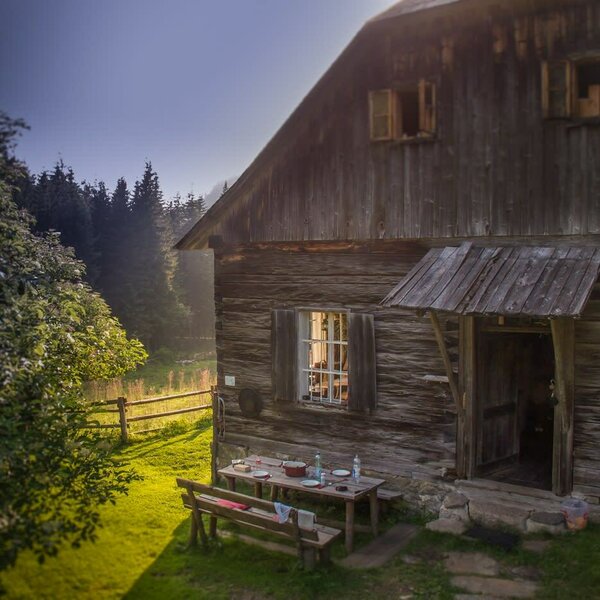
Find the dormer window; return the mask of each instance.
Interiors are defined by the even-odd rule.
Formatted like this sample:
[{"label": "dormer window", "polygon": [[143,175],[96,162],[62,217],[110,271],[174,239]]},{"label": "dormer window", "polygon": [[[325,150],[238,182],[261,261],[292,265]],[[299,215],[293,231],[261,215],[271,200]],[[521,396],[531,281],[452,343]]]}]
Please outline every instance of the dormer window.
[{"label": "dormer window", "polygon": [[370,137],[371,141],[409,140],[421,138],[429,138],[434,135],[436,126],[436,93],[435,84],[422,79],[417,85],[403,86],[396,89],[386,89],[369,92],[370,129]]}]

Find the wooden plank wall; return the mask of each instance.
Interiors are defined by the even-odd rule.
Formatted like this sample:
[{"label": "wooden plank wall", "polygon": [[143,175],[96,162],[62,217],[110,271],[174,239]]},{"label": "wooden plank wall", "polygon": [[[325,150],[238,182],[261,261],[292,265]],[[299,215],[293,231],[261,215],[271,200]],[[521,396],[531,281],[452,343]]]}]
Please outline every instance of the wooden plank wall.
[{"label": "wooden plank wall", "polygon": [[[600,2],[574,2],[566,7],[522,14],[497,3],[492,13],[476,10],[406,28],[393,21],[359,39],[278,134],[277,141],[245,179],[238,197],[234,195],[215,230],[229,242],[315,240],[349,240],[469,236],[600,234],[600,127],[597,122],[542,119],[541,61],[600,48]],[[398,86],[422,78],[437,83],[438,131],[435,141],[399,142],[368,142],[368,90]],[[524,12],[541,3],[520,3]]]},{"label": "wooden plank wall", "polygon": [[575,412],[574,435],[574,471],[573,475],[574,491],[582,493],[595,502],[600,503],[600,285],[597,285],[581,320],[576,322],[575,333]]},{"label": "wooden plank wall", "polygon": [[[356,451],[362,457],[364,468],[386,474],[438,480],[442,469],[454,470],[455,406],[448,384],[423,380],[426,375],[444,376],[445,371],[428,317],[419,318],[405,311],[379,308],[378,304],[395,283],[425,254],[426,249],[416,245],[394,243],[361,245],[353,244],[317,244],[304,246],[278,244],[268,250],[248,247],[215,254],[218,374],[219,391],[224,398],[226,410],[225,442],[251,447],[253,451],[286,453],[291,457],[312,460],[316,449],[321,449],[325,463],[349,465]],[[373,416],[330,410],[300,408],[271,401],[271,308],[300,307],[343,308],[375,314],[378,408]],[[259,418],[253,419],[242,416],[236,401],[241,387],[251,387],[260,391],[266,406]],[[456,362],[457,324],[442,320],[452,358]],[[225,374],[236,376],[236,387],[224,387]]]}]

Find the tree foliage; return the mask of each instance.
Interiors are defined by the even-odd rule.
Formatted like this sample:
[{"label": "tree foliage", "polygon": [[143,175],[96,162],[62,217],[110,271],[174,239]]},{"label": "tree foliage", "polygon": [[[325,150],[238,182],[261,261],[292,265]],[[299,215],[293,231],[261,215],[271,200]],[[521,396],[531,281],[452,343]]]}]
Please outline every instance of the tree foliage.
[{"label": "tree foliage", "polygon": [[94,538],[99,519],[98,506],[125,492],[135,475],[112,457],[110,444],[85,426],[90,417],[90,407],[83,396],[82,383],[86,380],[119,376],[144,361],[146,353],[137,340],[129,340],[104,301],[83,281],[84,265],[59,243],[59,233],[50,233],[41,238],[31,232],[32,219],[11,202],[6,186],[0,183],[0,568],[10,565],[24,548],[31,548],[42,558],[55,553],[66,538],[74,544]]},{"label": "tree foliage", "polygon": [[124,179],[119,179],[112,195],[103,182],[77,184],[72,170],[59,161],[52,172],[43,172],[36,176],[28,176],[14,196],[20,206],[27,208],[36,218],[38,231],[59,231],[62,244],[73,247],[77,256],[86,263],[87,279],[102,295],[129,332],[139,338],[153,351],[164,346],[179,350],[182,340],[211,334],[213,322],[212,313],[212,261],[206,256],[178,255],[173,249],[173,243],[202,216],[206,209],[203,197],[189,193],[183,202],[179,196],[169,203],[164,203],[157,174],[149,163],[131,194]]}]

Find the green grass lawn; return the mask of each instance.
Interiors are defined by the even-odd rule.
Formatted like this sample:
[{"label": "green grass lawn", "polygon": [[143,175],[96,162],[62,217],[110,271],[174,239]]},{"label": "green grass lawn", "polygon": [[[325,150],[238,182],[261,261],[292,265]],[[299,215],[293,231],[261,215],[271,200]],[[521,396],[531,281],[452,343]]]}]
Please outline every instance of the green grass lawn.
[{"label": "green grass lawn", "polygon": [[[0,576],[10,598],[85,599],[121,598],[138,599],[179,599],[189,598],[259,600],[264,598],[295,599],[424,598],[450,599],[455,595],[441,561],[445,551],[458,549],[483,551],[499,559],[507,569],[526,565],[538,569],[542,586],[539,598],[600,598],[600,527],[592,526],[582,533],[559,537],[543,555],[537,555],[521,550],[510,553],[494,550],[481,543],[423,531],[404,552],[419,560],[416,564],[404,564],[401,555],[384,568],[367,571],[348,571],[336,565],[309,573],[303,571],[293,557],[268,552],[230,538],[222,539],[207,549],[185,549],[189,528],[189,516],[182,506],[174,477],[182,476],[209,481],[211,421],[205,420],[194,428],[169,438],[163,435],[134,442],[121,452],[145,479],[132,485],[129,496],[120,498],[115,506],[107,506],[102,511],[104,526],[96,543],[85,544],[78,550],[65,548],[60,555],[40,566],[31,555],[23,555],[14,568]],[[396,513],[386,518],[385,527],[406,516]],[[343,545],[339,543],[333,555],[343,556]],[[358,544],[369,541],[369,535],[358,536]],[[368,510],[358,511],[361,518],[367,518]]]}]

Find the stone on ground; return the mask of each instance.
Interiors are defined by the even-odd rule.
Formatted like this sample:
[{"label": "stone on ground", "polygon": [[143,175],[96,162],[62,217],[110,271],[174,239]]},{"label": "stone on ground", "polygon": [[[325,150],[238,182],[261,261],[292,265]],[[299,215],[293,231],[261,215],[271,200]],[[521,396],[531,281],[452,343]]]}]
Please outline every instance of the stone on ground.
[{"label": "stone on ground", "polygon": [[445,568],[451,573],[456,575],[461,574],[469,574],[487,576],[497,576],[500,571],[500,565],[495,559],[479,552],[449,552],[444,561]]},{"label": "stone on ground", "polygon": [[471,575],[457,575],[452,578],[451,582],[453,586],[466,591],[472,594],[483,594],[483,595],[501,598],[529,598],[534,596],[537,590],[537,584],[529,581],[520,581]]},{"label": "stone on ground", "polygon": [[558,534],[566,531],[564,516],[559,512],[534,512],[527,521],[526,526],[527,532],[531,533],[544,532],[554,534]]},{"label": "stone on ground", "polygon": [[466,530],[468,526],[465,522],[457,519],[452,519],[440,518],[436,520],[426,523],[426,528],[432,531],[457,535],[462,535]]},{"label": "stone on ground", "polygon": [[403,549],[417,533],[419,529],[417,526],[408,524],[397,524],[382,535],[378,537],[366,546],[354,552],[339,562],[342,566],[350,568],[360,568],[364,569],[381,567]]},{"label": "stone on ground", "polygon": [[445,498],[443,502],[443,507],[448,509],[461,508],[465,506],[468,502],[468,499],[465,495],[458,492],[450,492]]},{"label": "stone on ground", "polygon": [[488,527],[495,527],[499,525],[508,525],[524,532],[526,521],[529,516],[530,511],[513,505],[509,506],[507,505],[494,503],[478,499],[471,499],[469,503],[469,512],[471,519]]},{"label": "stone on ground", "polygon": [[508,573],[512,577],[518,579],[537,580],[541,579],[541,573],[539,569],[533,566],[520,565],[520,566],[508,567]]},{"label": "stone on ground", "polygon": [[465,506],[454,508],[449,508],[442,506],[439,512],[439,518],[452,519],[468,522],[470,519],[467,507]]},{"label": "stone on ground", "polygon": [[523,548],[528,551],[536,553],[542,553],[548,549],[552,542],[548,540],[527,540],[523,542]]}]

